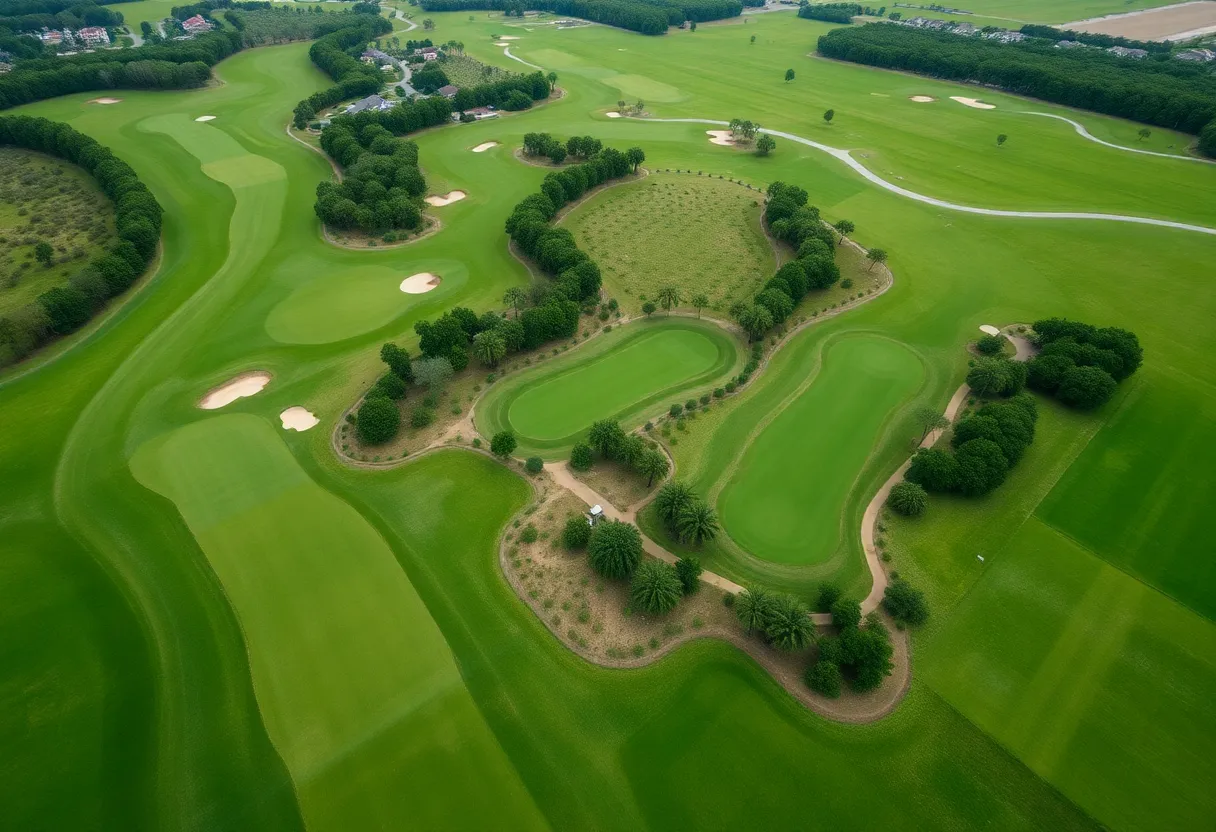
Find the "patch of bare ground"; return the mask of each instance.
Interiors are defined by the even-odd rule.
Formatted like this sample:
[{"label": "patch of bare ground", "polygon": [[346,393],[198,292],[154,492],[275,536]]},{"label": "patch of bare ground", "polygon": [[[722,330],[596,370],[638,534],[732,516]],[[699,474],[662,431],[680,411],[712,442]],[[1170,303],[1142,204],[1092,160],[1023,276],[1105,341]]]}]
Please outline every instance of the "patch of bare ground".
[{"label": "patch of bare ground", "polygon": [[411,244],[437,233],[441,229],[442,225],[438,218],[423,213],[423,229],[417,232],[399,230],[378,234],[372,234],[356,230],[333,229],[323,224],[321,226],[324,239],[331,244],[348,249],[395,248]]},{"label": "patch of bare ground", "polygon": [[658,479],[652,488],[647,488],[646,479],[628,466],[614,461],[598,459],[589,471],[577,471],[570,469],[573,476],[586,484],[596,492],[603,495],[615,506],[625,509],[653,495],[662,482]]},{"label": "patch of bare ground", "polygon": [[885,622],[892,635],[894,650],[892,674],[879,689],[862,695],[846,690],[839,699],[829,699],[808,690],[802,676],[815,657],[815,647],[789,654],[774,650],[757,637],[743,634],[732,609],[723,602],[727,593],[703,583],[698,593],[685,597],[674,611],[665,616],[649,616],[629,610],[628,582],[605,580],[592,569],[584,551],[569,552],[561,544],[561,531],[569,517],[583,517],[587,505],[545,474],[530,479],[536,499],[509,523],[500,541],[499,558],[507,582],[560,642],[583,658],[598,665],[613,668],[640,667],[660,659],[680,645],[699,638],[717,638],[738,647],[765,669],[789,694],[815,712],[839,722],[870,722],[887,714],[900,702],[911,680],[907,633],[896,630],[889,618]]}]

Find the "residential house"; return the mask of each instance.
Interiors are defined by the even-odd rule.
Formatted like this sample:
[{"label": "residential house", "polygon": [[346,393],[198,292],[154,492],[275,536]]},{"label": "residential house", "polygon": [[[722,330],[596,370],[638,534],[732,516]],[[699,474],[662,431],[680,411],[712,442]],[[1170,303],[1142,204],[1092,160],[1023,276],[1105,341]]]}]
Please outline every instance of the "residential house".
[{"label": "residential house", "polygon": [[394,104],[378,95],[371,95],[348,106],[344,113],[349,114],[355,114],[367,110],[383,111],[391,108]]},{"label": "residential house", "polygon": [[1087,44],[1072,40],[1060,40],[1054,46],[1054,48],[1062,49],[1085,48]]},{"label": "residential house", "polygon": [[470,117],[477,121],[496,117],[500,114],[491,107],[477,107],[463,111],[459,116],[453,115],[453,120],[459,120],[463,117]]},{"label": "residential house", "polygon": [[86,45],[91,46],[107,45],[111,42],[107,30],[103,27],[84,27],[77,31],[76,37],[83,41]]},{"label": "residential house", "polygon": [[212,28],[210,23],[200,15],[197,14],[181,22],[182,29],[192,35],[208,31]]},{"label": "residential house", "polygon": [[954,34],[964,36],[974,36],[979,30],[977,27],[970,23],[966,22],[962,22],[955,25],[952,31]]},{"label": "residential house", "polygon": [[1119,57],[1138,59],[1142,59],[1148,56],[1148,52],[1142,49],[1130,48],[1119,46],[1115,46],[1107,49],[1106,51]]},{"label": "residential house", "polygon": [[434,47],[422,47],[414,50],[414,55],[423,57],[427,61],[437,60],[439,56],[439,50]]},{"label": "residential house", "polygon": [[1004,44],[1015,43],[1026,40],[1027,36],[1020,32],[1005,30],[1001,30],[990,34],[985,37]]},{"label": "residential house", "polygon": [[441,87],[435,92],[447,99],[453,99],[460,89],[454,85],[449,84]]},{"label": "residential house", "polygon": [[1216,50],[1202,49],[1190,49],[1177,53],[1174,57],[1179,60],[1198,62],[1207,62],[1216,61]]}]

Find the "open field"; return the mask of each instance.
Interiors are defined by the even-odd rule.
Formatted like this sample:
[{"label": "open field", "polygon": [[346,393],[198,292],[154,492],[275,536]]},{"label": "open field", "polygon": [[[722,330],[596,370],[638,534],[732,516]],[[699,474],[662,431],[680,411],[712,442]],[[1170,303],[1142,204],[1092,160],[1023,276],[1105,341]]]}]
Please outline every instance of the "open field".
[{"label": "open field", "polygon": [[685,307],[696,293],[704,292],[710,300],[710,308],[724,318],[732,303],[750,297],[775,270],[775,255],[760,226],[762,195],[733,182],[687,174],[651,173],[646,179],[633,184],[607,189],[590,199],[563,220],[583,249],[600,263],[606,292],[635,314],[646,299],[653,300],[660,286],[677,285]]},{"label": "open field", "polygon": [[670,403],[683,400],[725,381],[741,364],[742,348],[731,335],[709,322],[663,316],[634,322],[597,337],[578,349],[529,370],[511,374],[497,383],[479,404],[474,417],[479,430],[487,437],[503,429],[512,429],[519,439],[521,456],[536,451],[546,458],[562,457],[596,420],[607,418],[619,419],[627,430],[664,411]]},{"label": "open field", "polygon": [[[328,161],[283,132],[296,101],[331,83],[308,63],[306,43],[244,51],[216,67],[221,84],[190,92],[121,92],[122,103],[101,108],[74,94],[18,110],[71,123],[128,160],[166,208],[162,267],[117,313],[35,370],[0,376],[0,626],[0,738],[6,751],[0,801],[13,828],[320,829],[382,826],[655,829],[741,826],[942,829],[1203,829],[1212,815],[1213,588],[1205,553],[1216,550],[1216,532],[1202,513],[1211,496],[1216,289],[1206,275],[1216,239],[1188,232],[1094,221],[1007,219],[955,213],[876,188],[828,154],[783,139],[768,159],[709,144],[703,126],[602,118],[625,93],[658,117],[744,118],[844,149],[880,176],[916,192],[980,207],[1129,213],[1216,226],[1215,166],[1131,154],[1083,140],[1065,123],[1023,115],[1025,109],[1064,114],[1113,143],[1179,153],[1190,139],[1160,130],[1139,144],[1136,125],[983,91],[997,109],[982,112],[948,101],[973,89],[822,61],[807,54],[827,26],[776,13],[651,39],[596,25],[567,30],[512,22],[512,54],[558,72],[564,98],[500,120],[432,129],[416,137],[429,183],[470,196],[444,209],[442,230],[402,248],[349,251],[325,244],[311,206]],[[810,714],[732,646],[700,640],[641,670],[595,668],[560,644],[502,578],[495,545],[506,521],[530,501],[527,482],[488,457],[451,449],[385,471],[346,467],[330,449],[335,422],[379,374],[378,346],[390,338],[417,354],[413,323],[455,305],[500,310],[504,289],[530,281],[506,247],[503,220],[546,174],[502,152],[470,153],[484,141],[515,148],[530,131],[597,136],[613,147],[643,146],[649,167],[697,168],[761,185],[780,179],[805,187],[828,220],[852,219],[859,244],[887,249],[896,283],[884,295],[791,338],[742,394],[711,406],[673,448],[679,473],[704,493],[738,460],[744,489],[719,505],[733,534],[732,502],[783,484],[818,529],[804,563],[772,562],[707,548],[706,567],[806,595],[826,576],[859,598],[870,586],[857,539],[863,507],[920,435],[910,415],[917,405],[943,406],[967,370],[964,350],[979,326],[1061,315],[1135,330],[1146,349],[1145,366],[1102,411],[1082,415],[1043,401],[1035,443],[1006,483],[984,501],[934,497],[924,518],[890,523],[891,565],[927,592],[932,618],[913,637],[913,684],[892,715],[871,725],[838,725]],[[520,69],[488,36],[506,30],[501,16],[435,13],[434,39],[459,39],[479,61]],[[495,383],[497,390],[580,362],[601,344],[685,321],[633,323]],[[271,375],[264,390],[212,412],[196,407],[207,390],[253,369]],[[637,401],[648,384],[639,373],[588,397],[580,421],[617,402]],[[424,296],[399,293],[402,277],[438,269],[444,283]],[[278,414],[299,405],[322,419],[307,433],[282,430]],[[1073,18],[1118,10],[1086,2],[1028,6]],[[1005,3],[984,1],[974,12],[1017,14]]]},{"label": "open field", "polygon": [[1156,9],[1136,11],[1076,21],[1061,26],[1065,28],[1142,40],[1183,40],[1216,31],[1216,3],[1211,0],[1194,0]]}]

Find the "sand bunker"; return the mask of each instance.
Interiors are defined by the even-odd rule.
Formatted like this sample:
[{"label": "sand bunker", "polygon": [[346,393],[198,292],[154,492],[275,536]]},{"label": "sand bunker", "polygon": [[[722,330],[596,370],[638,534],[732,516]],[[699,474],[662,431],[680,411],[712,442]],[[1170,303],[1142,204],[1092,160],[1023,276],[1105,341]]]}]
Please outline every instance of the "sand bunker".
[{"label": "sand bunker", "polygon": [[910,100],[914,102],[921,103],[930,103],[935,101],[936,99],[930,96],[920,95],[913,95],[915,96],[910,96]]},{"label": "sand bunker", "polygon": [[519,36],[499,36],[499,41],[509,41],[520,40]]},{"label": "sand bunker", "polygon": [[213,115],[203,115],[195,119],[196,122],[207,122],[215,119],[217,117]]},{"label": "sand bunker", "polygon": [[950,96],[951,100],[955,101],[969,107],[986,110],[995,109],[995,105],[985,103],[973,98],[958,96]]},{"label": "sand bunker", "polygon": [[271,378],[269,373],[258,371],[244,374],[233,379],[221,386],[209,392],[202,400],[199,405],[200,409],[211,410],[221,408],[243,397],[253,396],[258,393],[267,385]]},{"label": "sand bunker", "polygon": [[985,334],[995,336],[1000,335],[1000,331],[997,327],[990,325],[982,325],[978,328]]},{"label": "sand bunker", "polygon": [[613,118],[613,119],[622,117],[621,113],[614,111],[610,112],[607,112],[606,115],[609,118]]},{"label": "sand bunker", "polygon": [[445,195],[438,195],[426,197],[425,201],[430,205],[438,207],[444,206],[461,200],[466,197],[466,193],[459,190],[455,190]]},{"label": "sand bunker", "polygon": [[283,429],[304,432],[319,423],[319,419],[304,407],[295,406],[283,411],[280,415]]},{"label": "sand bunker", "polygon": [[498,145],[498,142],[494,141],[490,141],[478,145],[472,149],[472,152],[477,153],[481,153]]},{"label": "sand bunker", "polygon": [[106,105],[120,103],[123,99],[103,97],[94,99],[88,102],[97,104]]},{"label": "sand bunker", "polygon": [[431,291],[440,285],[441,281],[440,277],[431,273],[424,272],[410,276],[401,282],[400,287],[400,291],[409,294],[422,294]]},{"label": "sand bunker", "polygon": [[733,146],[732,133],[728,130],[710,130],[705,132],[710,136],[709,140],[712,144],[724,146]]}]

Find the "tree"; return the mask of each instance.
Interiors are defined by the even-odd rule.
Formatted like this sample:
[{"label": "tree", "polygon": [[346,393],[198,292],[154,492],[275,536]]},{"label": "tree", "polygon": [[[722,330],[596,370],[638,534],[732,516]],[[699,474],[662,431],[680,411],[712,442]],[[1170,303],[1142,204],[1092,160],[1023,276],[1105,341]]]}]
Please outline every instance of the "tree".
[{"label": "tree", "polygon": [[381,377],[375,385],[375,389],[381,392],[389,398],[395,400],[399,400],[405,398],[407,391],[407,383],[395,374],[390,372]]},{"label": "tree", "polygon": [[758,156],[768,156],[776,148],[776,141],[770,136],[766,134],[760,136],[756,144],[756,148]]},{"label": "tree", "polygon": [[544,464],[543,460],[539,457],[532,456],[528,458],[525,463],[525,471],[532,475],[537,475],[543,470]]},{"label": "tree", "polygon": [[639,166],[645,159],[645,153],[641,148],[636,146],[628,149],[625,154],[626,158],[633,168],[633,173],[637,174]]},{"label": "tree", "polygon": [[750,304],[742,308],[737,315],[737,319],[740,325],[753,341],[760,340],[774,324],[773,316],[767,308],[759,304]]},{"label": "tree", "polygon": [[571,450],[570,465],[574,470],[581,471],[589,470],[593,464],[593,449],[588,443],[579,441],[575,444]]},{"label": "tree", "polygon": [[775,598],[767,614],[764,631],[771,644],[778,649],[788,652],[799,650],[808,646],[814,640],[814,626],[809,616],[809,612],[802,602],[790,595],[780,595]]},{"label": "tree", "polygon": [[914,417],[917,423],[922,429],[922,435],[918,443],[923,443],[932,431],[944,429],[950,425],[950,420],[932,406],[922,406],[917,409]]},{"label": "tree", "polygon": [[887,503],[893,510],[902,515],[913,517],[922,515],[928,503],[927,493],[921,485],[905,480],[893,486],[888,496]]},{"label": "tree", "polygon": [[969,372],[966,378],[966,383],[978,396],[990,396],[997,395],[1005,389],[1007,381],[1007,374],[1005,366],[1009,362],[1002,358],[983,358],[978,360]]},{"label": "tree", "polygon": [[818,589],[817,609],[823,611],[830,611],[833,605],[842,596],[842,591],[838,585],[832,582],[820,582]]},{"label": "tree", "polygon": [[1145,126],[1138,131],[1139,140],[1142,141],[1147,140],[1151,135],[1151,130]]},{"label": "tree", "polygon": [[669,315],[671,307],[678,305],[681,300],[680,294],[678,288],[672,284],[667,284],[659,289],[657,295],[657,299]]},{"label": "tree", "polygon": [[610,459],[618,458],[625,441],[626,436],[618,421],[613,420],[601,420],[592,424],[588,436],[588,443],[605,458]]},{"label": "tree", "polygon": [[703,293],[697,293],[690,298],[690,302],[697,310],[698,319],[701,315],[701,310],[709,305],[710,301],[707,295]]},{"label": "tree", "polygon": [[918,626],[922,624],[928,619],[929,611],[922,591],[914,588],[903,579],[899,578],[888,584],[884,593],[883,606],[895,620],[911,626]]},{"label": "tree", "polygon": [[1100,367],[1086,366],[1078,366],[1066,370],[1062,375],[1056,396],[1064,403],[1073,407],[1086,410],[1095,409],[1109,400],[1115,392],[1116,383],[1111,375]]},{"label": "tree", "polygon": [[962,443],[956,450],[954,457],[958,465],[957,488],[966,496],[979,496],[987,493],[1001,484],[1009,471],[1009,462],[998,444],[989,439],[977,438]]},{"label": "tree", "polygon": [[842,635],[841,642],[842,651],[853,674],[852,687],[860,693],[879,687],[885,677],[889,675],[893,666],[891,659],[893,650],[887,630],[880,622],[872,621],[864,628],[851,630]]},{"label": "tree", "polygon": [[791,68],[785,71],[784,79],[787,83],[795,79],[795,70]]},{"label": "tree", "polygon": [[959,477],[958,463],[954,455],[940,449],[921,448],[913,457],[905,476],[907,480],[921,485],[929,492],[948,492],[956,489]]},{"label": "tree", "polygon": [[844,598],[839,598],[832,605],[830,610],[833,625],[841,632],[857,628],[861,618],[860,604],[855,600]]},{"label": "tree", "polygon": [[673,566],[658,560],[646,560],[639,565],[633,575],[630,588],[630,603],[634,608],[650,614],[666,614],[676,607],[683,594],[683,586]]},{"label": "tree", "polygon": [[423,20],[423,26],[424,30],[433,30],[435,26],[434,22],[431,18],[427,18]]},{"label": "tree", "polygon": [[839,665],[834,662],[820,659],[808,669],[805,678],[805,682],[810,689],[826,697],[834,699],[839,697],[841,693],[841,685],[842,677]]},{"label": "tree", "polygon": [[1003,336],[997,335],[993,335],[985,333],[976,341],[976,347],[977,351],[986,356],[994,356],[1002,353],[1006,340]]},{"label": "tree", "polygon": [[641,454],[636,464],[637,472],[647,478],[647,488],[651,488],[656,478],[660,479],[666,476],[669,470],[669,464],[666,456],[660,451],[653,449],[648,449]]},{"label": "tree", "polygon": [[631,576],[642,559],[643,549],[640,533],[636,527],[628,523],[614,520],[598,523],[593,530],[588,545],[589,560],[592,566],[599,574],[612,579],[623,579]]},{"label": "tree", "polygon": [[684,594],[691,595],[698,591],[700,584],[700,576],[703,571],[697,558],[686,556],[679,559],[675,565],[676,573],[682,585]]},{"label": "tree", "polygon": [[823,118],[825,123],[830,125],[834,117],[834,109],[829,109],[823,113]]},{"label": "tree", "polygon": [[699,545],[706,540],[710,540],[715,537],[719,528],[719,524],[714,510],[700,499],[692,501],[682,509],[676,519],[676,527],[680,541],[693,545]]},{"label": "tree", "polygon": [[694,20],[690,22],[690,31],[691,31],[695,32],[697,27],[697,22]]},{"label": "tree", "polygon": [[775,602],[775,598],[769,591],[759,587],[752,587],[737,595],[734,607],[736,615],[746,633],[763,632],[768,621],[769,615]]},{"label": "tree", "polygon": [[647,301],[642,304],[642,310],[644,314],[648,317],[652,315],[657,309],[656,305],[653,302]]},{"label": "tree", "polygon": [[586,548],[590,539],[592,529],[585,517],[577,516],[567,520],[562,532],[562,542],[566,549],[575,550]]},{"label": "tree", "polygon": [[452,363],[448,358],[440,357],[423,359],[413,363],[414,375],[418,384],[428,387],[432,392],[438,392],[454,373]]},{"label": "tree", "polygon": [[840,241],[842,244],[844,240],[855,231],[855,226],[853,222],[847,219],[843,219],[834,224],[834,228],[840,235]]},{"label": "tree", "polygon": [[756,42],[756,34],[755,36],[754,34],[750,36],[750,43],[753,44]]},{"label": "tree", "polygon": [[1006,134],[998,134],[996,141],[997,145],[1000,146],[1004,144],[1007,141],[1008,137]]},{"label": "tree", "polygon": [[504,459],[510,456],[517,446],[517,441],[512,431],[508,430],[503,430],[493,436],[491,442],[491,450],[494,455]]},{"label": "tree", "polygon": [[361,441],[370,445],[382,444],[392,439],[397,433],[400,427],[401,415],[397,406],[387,397],[380,395],[366,397],[356,416],[356,428]]},{"label": "tree", "polygon": [[51,245],[44,241],[39,241],[34,248],[34,253],[35,259],[45,267],[50,267],[54,255],[54,251]]},{"label": "tree", "polygon": [[520,306],[527,301],[527,294],[523,288],[519,287],[511,287],[504,292],[503,303],[513,308],[517,320],[520,313]]},{"label": "tree", "polygon": [[654,505],[661,520],[670,526],[674,526],[678,518],[685,508],[698,499],[691,488],[681,480],[674,480],[663,485],[654,499]]},{"label": "tree", "polygon": [[870,266],[868,271],[872,271],[875,264],[886,264],[888,256],[887,252],[880,248],[872,248],[867,250],[866,257],[870,262]]},{"label": "tree", "polygon": [[474,336],[472,343],[473,354],[485,365],[492,368],[497,366],[506,354],[506,343],[500,334],[493,330],[481,332]]},{"label": "tree", "polygon": [[380,352],[381,359],[388,367],[390,371],[407,383],[413,382],[415,378],[408,352],[394,344],[390,342],[383,345]]}]

